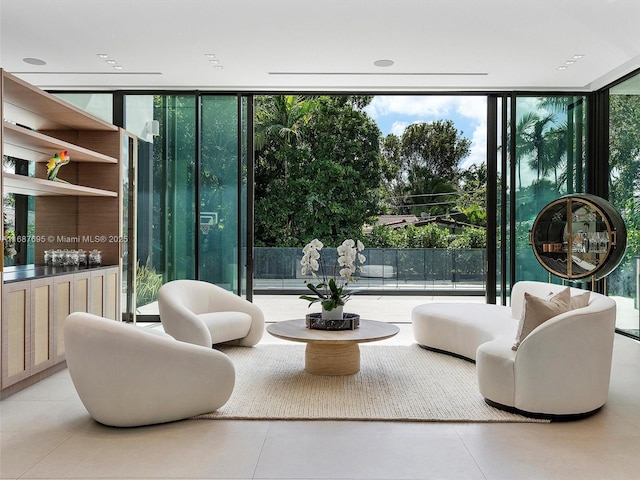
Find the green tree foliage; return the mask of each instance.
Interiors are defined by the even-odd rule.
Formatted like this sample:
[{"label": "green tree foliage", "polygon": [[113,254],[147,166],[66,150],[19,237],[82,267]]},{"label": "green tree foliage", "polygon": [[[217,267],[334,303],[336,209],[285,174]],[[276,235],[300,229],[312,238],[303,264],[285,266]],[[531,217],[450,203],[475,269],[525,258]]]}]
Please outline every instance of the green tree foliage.
[{"label": "green tree foliage", "polygon": [[430,224],[425,226],[417,227],[413,225],[408,225],[407,227],[395,229],[384,225],[379,225],[373,228],[372,232],[367,236],[366,245],[371,248],[447,248],[449,241],[449,229]]},{"label": "green tree foliage", "polygon": [[463,227],[462,231],[459,235],[454,235],[448,246],[449,249],[464,250],[469,249],[482,248],[486,248],[486,230],[479,228],[467,227]]},{"label": "green tree foliage", "polygon": [[379,148],[381,135],[378,126],[362,110],[372,97],[336,96],[307,97],[303,96],[263,96],[256,98],[256,136],[259,140],[256,155],[256,201],[255,214],[256,244],[262,246],[300,246],[317,237],[327,244],[350,238],[362,238],[362,224],[372,220],[379,210],[379,190],[382,176]]},{"label": "green tree foliage", "polygon": [[382,170],[381,197],[382,204],[388,206],[383,213],[396,213],[402,211],[402,207],[404,203],[404,194],[405,182],[401,179],[402,161],[401,153],[402,147],[400,138],[394,134],[389,134],[382,140],[381,147],[381,153],[382,157],[381,166]]},{"label": "green tree foliage", "polygon": [[640,197],[638,193],[640,189],[640,96],[634,95],[617,94],[610,96],[610,172],[609,181],[610,199],[620,211],[627,229],[627,249],[621,264],[612,274],[609,278],[610,294],[635,297],[635,279],[637,275],[635,268],[635,257],[640,255]]},{"label": "green tree foliage", "polygon": [[640,229],[640,198],[634,198],[634,193],[640,192],[640,95],[611,95],[610,103],[610,200],[621,209],[627,228]]},{"label": "green tree foliage", "polygon": [[423,226],[408,225],[402,228],[394,228],[384,225],[375,226],[367,236],[366,243],[369,248],[440,248],[459,249],[486,248],[486,232],[483,228],[463,227],[461,233],[451,234],[448,228],[431,223]]},{"label": "green tree foliage", "polygon": [[458,165],[461,159],[469,155],[471,140],[460,137],[458,131],[451,120],[439,120],[431,123],[416,123],[407,127],[402,137],[402,152],[409,172],[413,171],[426,173],[433,177],[441,177],[453,181],[457,175]]},{"label": "green tree foliage", "polygon": [[[386,185],[389,199],[389,208],[396,208],[396,213],[413,213],[420,215],[423,211],[435,215],[449,213],[455,205],[458,188],[459,164],[462,159],[469,155],[471,141],[462,137],[451,120],[439,120],[431,123],[415,123],[406,128],[400,140],[394,135],[389,135],[383,143],[382,154],[389,168]],[[407,206],[402,210],[397,210],[400,205]],[[395,173],[395,178],[390,177]]]},{"label": "green tree foliage", "polygon": [[464,214],[464,220],[468,223],[480,226],[486,226],[487,217],[486,206],[486,195],[487,173],[486,164],[475,164],[460,172],[460,194],[457,200],[456,206],[458,210]]}]

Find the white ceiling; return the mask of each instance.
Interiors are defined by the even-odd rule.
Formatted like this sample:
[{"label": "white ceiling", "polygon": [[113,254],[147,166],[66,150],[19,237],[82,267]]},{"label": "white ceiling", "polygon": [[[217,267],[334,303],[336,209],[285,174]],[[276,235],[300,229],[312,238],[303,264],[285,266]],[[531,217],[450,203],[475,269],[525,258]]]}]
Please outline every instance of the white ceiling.
[{"label": "white ceiling", "polygon": [[[54,89],[185,89],[263,91],[346,91],[401,92],[525,90],[558,91],[593,91],[640,67],[640,0],[363,0],[0,0],[0,66],[37,86]],[[117,70],[96,55],[104,52],[124,68]],[[576,54],[585,56],[563,70],[557,69]],[[222,69],[215,69],[205,55],[214,53]],[[24,57],[45,60],[46,65],[25,64]],[[376,67],[374,60],[394,60],[391,67]]]}]

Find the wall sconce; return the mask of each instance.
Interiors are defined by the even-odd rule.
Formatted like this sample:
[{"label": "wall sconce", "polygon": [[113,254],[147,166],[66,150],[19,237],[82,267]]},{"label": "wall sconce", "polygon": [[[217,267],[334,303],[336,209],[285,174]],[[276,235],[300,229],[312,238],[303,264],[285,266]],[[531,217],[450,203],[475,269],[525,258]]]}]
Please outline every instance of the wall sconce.
[{"label": "wall sconce", "polygon": [[155,120],[150,121],[146,122],[145,127],[145,132],[147,135],[158,136],[159,134],[159,121]]}]

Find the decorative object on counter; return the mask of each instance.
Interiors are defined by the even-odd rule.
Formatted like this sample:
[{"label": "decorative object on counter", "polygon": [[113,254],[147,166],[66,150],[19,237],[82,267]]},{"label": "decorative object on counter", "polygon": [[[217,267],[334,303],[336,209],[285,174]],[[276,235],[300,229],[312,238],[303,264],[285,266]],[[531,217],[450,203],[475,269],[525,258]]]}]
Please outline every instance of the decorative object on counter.
[{"label": "decorative object on counter", "polygon": [[69,183],[64,180],[57,178],[60,167],[69,163],[70,162],[70,158],[67,151],[62,151],[57,153],[51,158],[47,164],[47,179],[53,181]]},{"label": "decorative object on counter", "polygon": [[69,250],[56,249],[52,250],[45,250],[44,255],[44,262],[45,266],[61,267],[64,266],[73,266],[86,265],[86,255],[83,250]]},{"label": "decorative object on counter", "polygon": [[552,201],[539,212],[534,221],[529,240],[536,258],[542,267],[550,273],[564,279],[573,280],[593,281],[603,279],[618,266],[624,254],[627,240],[626,227],[620,214],[612,204],[605,199],[591,194],[569,194]]},{"label": "decorative object on counter", "polygon": [[311,313],[306,315],[306,324],[307,328],[319,330],[354,330],[358,328],[360,323],[360,315],[352,313],[344,313],[342,319],[327,319],[323,318],[322,313]]},{"label": "decorative object on counter", "polygon": [[[336,250],[338,255],[337,263],[330,267],[327,264],[326,257],[322,259],[320,253],[324,245],[319,239],[314,239],[303,248],[303,256],[301,260],[301,272],[302,276],[311,275],[314,279],[320,278],[320,283],[314,284],[305,280],[307,286],[315,296],[301,295],[301,299],[309,301],[309,306],[318,302],[322,304],[322,318],[326,320],[343,320],[343,314],[342,309],[353,293],[346,288],[350,282],[355,281],[355,273],[361,269],[361,264],[365,263],[366,257],[361,253],[365,248],[362,242],[349,239],[345,240]],[[319,277],[316,272],[321,272]]]},{"label": "decorative object on counter", "polygon": [[91,266],[100,266],[102,263],[101,251],[95,249],[88,252],[88,265]]}]

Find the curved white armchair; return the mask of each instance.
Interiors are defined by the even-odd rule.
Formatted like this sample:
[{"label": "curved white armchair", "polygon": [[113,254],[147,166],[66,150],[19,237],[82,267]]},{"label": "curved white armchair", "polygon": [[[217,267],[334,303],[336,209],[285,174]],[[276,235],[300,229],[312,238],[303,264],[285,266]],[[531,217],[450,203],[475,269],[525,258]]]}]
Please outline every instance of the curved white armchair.
[{"label": "curved white armchair", "polygon": [[221,343],[231,343],[242,346],[253,346],[260,341],[264,333],[264,316],[260,308],[248,301],[222,288],[207,282],[195,280],[176,280],[163,284],[158,293],[158,304],[161,322],[165,331],[177,340],[207,347]]},{"label": "curved white armchair", "polygon": [[178,341],[166,335],[157,335],[148,330],[86,313],[75,312],[69,315],[64,322],[64,334],[67,364],[73,383],[82,402],[89,413],[97,421],[106,425],[118,427],[130,427],[168,422],[187,418],[216,410],[225,404],[231,395],[235,382],[235,370],[230,358],[218,351]]},{"label": "curved white armchair", "polygon": [[[608,397],[616,319],[616,301],[606,296],[592,292],[587,306],[566,312],[548,320],[533,330],[522,342],[516,352],[512,350],[513,337],[499,337],[478,346],[476,357],[479,389],[487,401],[497,406],[509,407],[533,416],[570,419],[588,415],[597,411],[606,403]],[[563,286],[528,281],[515,283],[511,295],[513,317],[518,318],[521,314],[525,291],[541,297],[551,292],[558,293]],[[584,291],[572,289],[573,295]]]},{"label": "curved white armchair", "polygon": [[[524,338],[517,349],[513,350],[525,301],[525,292],[542,298],[561,292],[565,286],[541,282],[523,281],[514,284],[511,294],[511,307],[485,304],[449,302],[445,303],[429,303],[417,306],[412,311],[413,330],[416,341],[422,346],[468,358],[476,362],[479,391],[488,403],[499,408],[516,411],[529,416],[557,419],[575,419],[594,413],[606,403],[608,396],[616,317],[616,301],[606,296],[591,292],[586,306],[561,313],[540,324]],[[584,294],[584,290],[570,288],[571,298]]]}]

